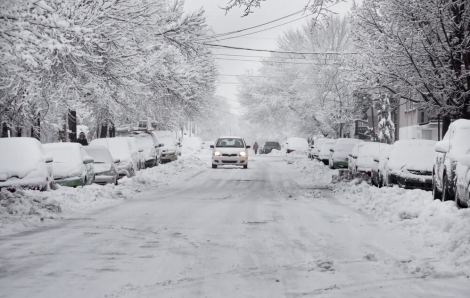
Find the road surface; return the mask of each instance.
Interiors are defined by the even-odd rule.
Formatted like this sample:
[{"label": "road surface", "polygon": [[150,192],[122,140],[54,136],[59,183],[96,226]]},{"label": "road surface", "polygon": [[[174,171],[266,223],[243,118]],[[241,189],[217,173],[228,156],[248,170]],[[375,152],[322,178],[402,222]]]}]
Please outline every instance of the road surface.
[{"label": "road surface", "polygon": [[185,181],[142,194],[140,198],[41,228],[0,238],[0,297],[250,297],[468,297],[469,279],[449,276],[426,276],[420,268],[412,268],[410,262],[417,258],[427,258],[420,253],[421,239],[412,239],[398,228],[385,226],[367,215],[351,209],[334,198],[333,194],[315,181],[299,183],[301,173],[286,163],[282,157],[262,157],[251,159],[248,169],[210,169],[210,163],[200,172]]}]

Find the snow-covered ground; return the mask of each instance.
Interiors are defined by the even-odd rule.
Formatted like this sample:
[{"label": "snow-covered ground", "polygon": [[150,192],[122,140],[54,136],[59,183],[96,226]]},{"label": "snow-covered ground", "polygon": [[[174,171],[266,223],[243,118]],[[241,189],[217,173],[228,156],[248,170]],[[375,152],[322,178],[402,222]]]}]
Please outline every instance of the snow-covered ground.
[{"label": "snow-covered ground", "polygon": [[[187,156],[148,172],[142,172],[137,178],[126,180],[113,191],[121,190],[121,194],[97,208],[98,197],[88,199],[87,204],[62,204],[63,213],[71,216],[68,220],[56,221],[28,232],[0,236],[0,297],[64,297],[114,297],[346,297],[468,297],[470,286],[468,255],[468,210],[457,210],[451,203],[432,202],[428,192],[403,190],[395,188],[375,189],[359,181],[332,183],[335,171],[318,162],[299,156],[251,155],[249,169],[230,167],[211,169],[209,155]],[[96,196],[94,187],[84,187],[88,191]]]},{"label": "snow-covered ground", "polygon": [[291,164],[304,173],[303,182],[314,181],[321,184],[328,184],[333,191],[334,197],[344,204],[360,212],[364,212],[373,216],[378,220],[394,228],[405,231],[408,236],[418,242],[422,248],[419,254],[407,258],[406,266],[424,276],[444,277],[455,276],[464,276],[470,279],[470,209],[459,209],[453,201],[444,202],[433,200],[432,193],[428,191],[403,189],[396,186],[392,187],[377,188],[359,179],[348,182],[331,183],[333,175],[337,175],[338,171],[330,169],[319,161],[299,160],[287,160]]},{"label": "snow-covered ground", "polygon": [[12,193],[5,190],[0,191],[0,235],[3,235],[24,230],[24,229],[46,224],[50,222],[77,216],[77,215],[106,205],[115,204],[125,201],[131,200],[143,192],[161,187],[195,174],[207,165],[206,159],[193,155],[181,156],[177,161],[160,165],[156,167],[138,171],[135,177],[121,179],[118,186],[110,185],[91,185],[83,187],[74,188],[58,186],[56,190],[45,192],[30,190],[19,191]]}]

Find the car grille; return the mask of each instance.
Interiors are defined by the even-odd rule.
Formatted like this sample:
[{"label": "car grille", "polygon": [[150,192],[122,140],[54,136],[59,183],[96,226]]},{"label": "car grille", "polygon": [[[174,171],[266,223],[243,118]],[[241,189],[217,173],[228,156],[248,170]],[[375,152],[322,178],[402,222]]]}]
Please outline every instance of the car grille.
[{"label": "car grille", "polygon": [[235,160],[231,161],[222,161],[222,163],[233,164],[238,162]]},{"label": "car grille", "polygon": [[430,176],[432,175],[432,172],[430,171],[420,171],[412,170],[408,170],[408,172],[415,175]]},{"label": "car grille", "polygon": [[236,154],[222,154],[222,156],[227,157],[235,157],[238,155]]}]

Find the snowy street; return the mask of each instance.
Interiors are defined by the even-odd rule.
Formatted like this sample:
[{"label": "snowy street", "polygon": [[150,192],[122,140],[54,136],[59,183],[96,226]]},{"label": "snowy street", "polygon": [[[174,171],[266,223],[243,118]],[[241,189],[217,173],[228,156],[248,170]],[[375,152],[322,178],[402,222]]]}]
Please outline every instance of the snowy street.
[{"label": "snowy street", "polygon": [[[165,186],[150,187],[132,199],[85,212],[76,217],[50,223],[32,230],[0,237],[0,297],[467,297],[470,289],[468,275],[422,264],[440,260],[431,248],[423,247],[424,235],[416,234],[411,237],[408,231],[399,225],[390,225],[365,212],[346,204],[340,195],[331,191],[327,176],[330,170],[309,175],[294,165],[302,157],[250,156],[250,168],[211,168],[209,156],[202,156],[208,162],[182,181],[175,180]],[[314,162],[305,159],[310,168]]]}]

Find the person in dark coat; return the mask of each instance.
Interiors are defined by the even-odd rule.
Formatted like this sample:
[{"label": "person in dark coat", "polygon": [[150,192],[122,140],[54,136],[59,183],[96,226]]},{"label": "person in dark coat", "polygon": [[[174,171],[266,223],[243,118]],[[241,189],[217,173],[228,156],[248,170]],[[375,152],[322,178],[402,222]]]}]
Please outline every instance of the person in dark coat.
[{"label": "person in dark coat", "polygon": [[256,141],[253,146],[253,149],[255,152],[256,155],[259,147]]},{"label": "person in dark coat", "polygon": [[79,137],[77,140],[77,142],[81,144],[83,146],[88,146],[88,142],[87,140],[84,132],[80,132]]}]

